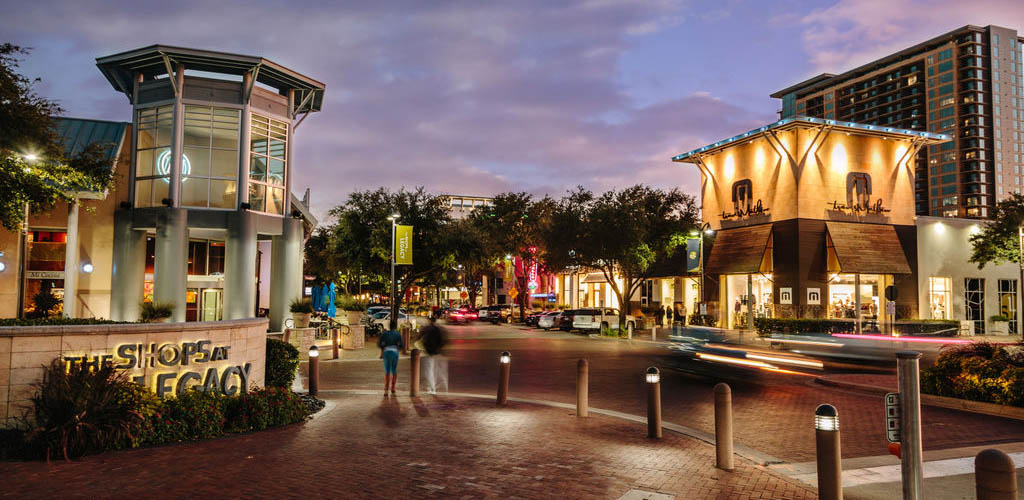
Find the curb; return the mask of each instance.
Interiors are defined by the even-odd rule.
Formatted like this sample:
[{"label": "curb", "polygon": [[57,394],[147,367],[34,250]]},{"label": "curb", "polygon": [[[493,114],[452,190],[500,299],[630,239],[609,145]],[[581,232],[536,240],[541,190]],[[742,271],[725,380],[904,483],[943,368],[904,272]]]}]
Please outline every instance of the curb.
[{"label": "curb", "polygon": [[[1024,420],[1024,408],[1016,407],[985,402],[974,401],[928,394],[921,394],[921,403],[926,405],[964,411],[998,417],[1020,420]],[[821,385],[861,391],[877,395],[883,395],[889,392],[895,392],[885,388],[872,385],[832,380],[822,377],[816,377],[815,382]]]},{"label": "curb", "polygon": [[[742,458],[761,466],[765,466],[786,463],[784,460],[761,452],[745,446],[734,443],[734,453]],[[681,435],[693,438],[714,446],[715,439],[713,434],[669,422],[662,422],[663,428]],[[590,407],[588,412],[646,425],[647,421],[646,417],[610,410]],[[508,401],[565,409],[576,410],[575,404],[562,403],[550,401],[523,398],[509,397]],[[328,390],[320,390],[319,393],[339,393],[361,395],[379,395],[380,391],[353,389],[332,389]],[[442,393],[447,397],[482,399],[493,400],[495,396],[469,393]]]}]

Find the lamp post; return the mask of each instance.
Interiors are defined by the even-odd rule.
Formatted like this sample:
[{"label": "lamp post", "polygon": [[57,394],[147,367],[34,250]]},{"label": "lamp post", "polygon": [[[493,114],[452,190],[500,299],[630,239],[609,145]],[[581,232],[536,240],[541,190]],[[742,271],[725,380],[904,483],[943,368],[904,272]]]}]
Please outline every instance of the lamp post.
[{"label": "lamp post", "polygon": [[499,384],[497,398],[497,405],[504,406],[507,404],[509,384],[510,374],[510,354],[508,351],[504,351],[500,354],[499,361]]},{"label": "lamp post", "polygon": [[818,494],[822,500],[843,500],[841,473],[841,456],[838,413],[835,407],[829,404],[823,404],[818,406],[815,413],[816,458],[818,482]]},{"label": "lamp post", "polygon": [[701,316],[702,314],[699,308],[704,302],[704,289],[705,273],[703,263],[703,246],[704,236],[707,235],[713,234],[714,231],[712,230],[709,222],[704,222],[699,229],[697,234],[695,235],[691,232],[691,236],[699,236],[699,245],[698,266],[700,270],[699,291],[698,301],[696,314]]},{"label": "lamp post", "polygon": [[648,412],[648,437],[658,439],[662,438],[662,420],[661,409],[660,386],[660,371],[655,367],[649,367],[646,372]]},{"label": "lamp post", "polygon": [[389,329],[393,330],[397,327],[398,321],[398,314],[396,286],[395,265],[395,256],[396,234],[397,222],[401,215],[396,213],[388,217],[391,222],[391,254],[390,263],[391,285],[391,312],[389,324]]},{"label": "lamp post", "polygon": [[316,345],[312,345],[309,349],[308,353],[309,369],[308,375],[309,379],[308,387],[310,396],[316,397],[318,393],[319,379],[319,350]]}]

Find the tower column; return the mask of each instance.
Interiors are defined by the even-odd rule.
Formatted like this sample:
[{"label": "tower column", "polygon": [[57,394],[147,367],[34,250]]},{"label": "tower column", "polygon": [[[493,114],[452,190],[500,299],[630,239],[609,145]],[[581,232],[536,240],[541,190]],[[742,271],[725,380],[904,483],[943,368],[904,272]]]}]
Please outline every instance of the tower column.
[{"label": "tower column", "polygon": [[302,297],[303,247],[303,224],[301,219],[287,217],[283,218],[283,231],[281,236],[274,236],[272,240],[270,315],[270,331],[282,331],[285,318],[290,314],[289,307],[291,301]]},{"label": "tower column", "polygon": [[174,307],[172,322],[184,322],[186,315],[186,285],[188,237],[186,209],[170,208],[161,209],[157,218],[155,248],[154,277],[154,301],[172,303]]},{"label": "tower column", "polygon": [[243,209],[232,214],[229,218],[225,252],[224,303],[224,320],[255,317],[257,238],[255,214]]},{"label": "tower column", "polygon": [[117,321],[137,321],[139,317],[139,305],[143,297],[144,289],[146,238],[145,231],[132,230],[132,211],[119,208],[114,215],[114,232],[112,268],[112,285],[110,319]]}]

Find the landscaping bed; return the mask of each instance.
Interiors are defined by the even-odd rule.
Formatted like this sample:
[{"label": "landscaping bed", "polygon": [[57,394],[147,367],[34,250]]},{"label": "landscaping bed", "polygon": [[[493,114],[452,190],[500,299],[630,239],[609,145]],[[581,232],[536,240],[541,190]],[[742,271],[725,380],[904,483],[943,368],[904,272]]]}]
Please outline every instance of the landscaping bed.
[{"label": "landscaping bed", "polygon": [[970,344],[944,347],[934,365],[921,371],[921,389],[923,393],[947,397],[1019,407],[1024,407],[1024,345],[1019,344],[1007,346],[982,342]]}]

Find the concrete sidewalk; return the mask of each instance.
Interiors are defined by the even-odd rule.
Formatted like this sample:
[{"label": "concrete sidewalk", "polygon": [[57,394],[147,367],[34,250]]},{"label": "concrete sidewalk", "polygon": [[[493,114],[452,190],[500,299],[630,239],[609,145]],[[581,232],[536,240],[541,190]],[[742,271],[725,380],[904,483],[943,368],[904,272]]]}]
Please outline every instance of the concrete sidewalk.
[{"label": "concrete sidewalk", "polygon": [[59,462],[0,463],[0,477],[4,477],[5,491],[24,498],[93,497],[151,498],[155,497],[368,498],[510,498],[539,499],[560,498],[793,499],[816,498],[813,488],[737,457],[733,473],[714,469],[714,448],[702,441],[667,432],[662,440],[648,440],[645,426],[598,414],[581,420],[565,409],[515,402],[501,409],[488,400],[439,397],[411,398],[326,391],[330,406],[309,422],[280,429],[196,443],[102,454],[67,463]]}]

